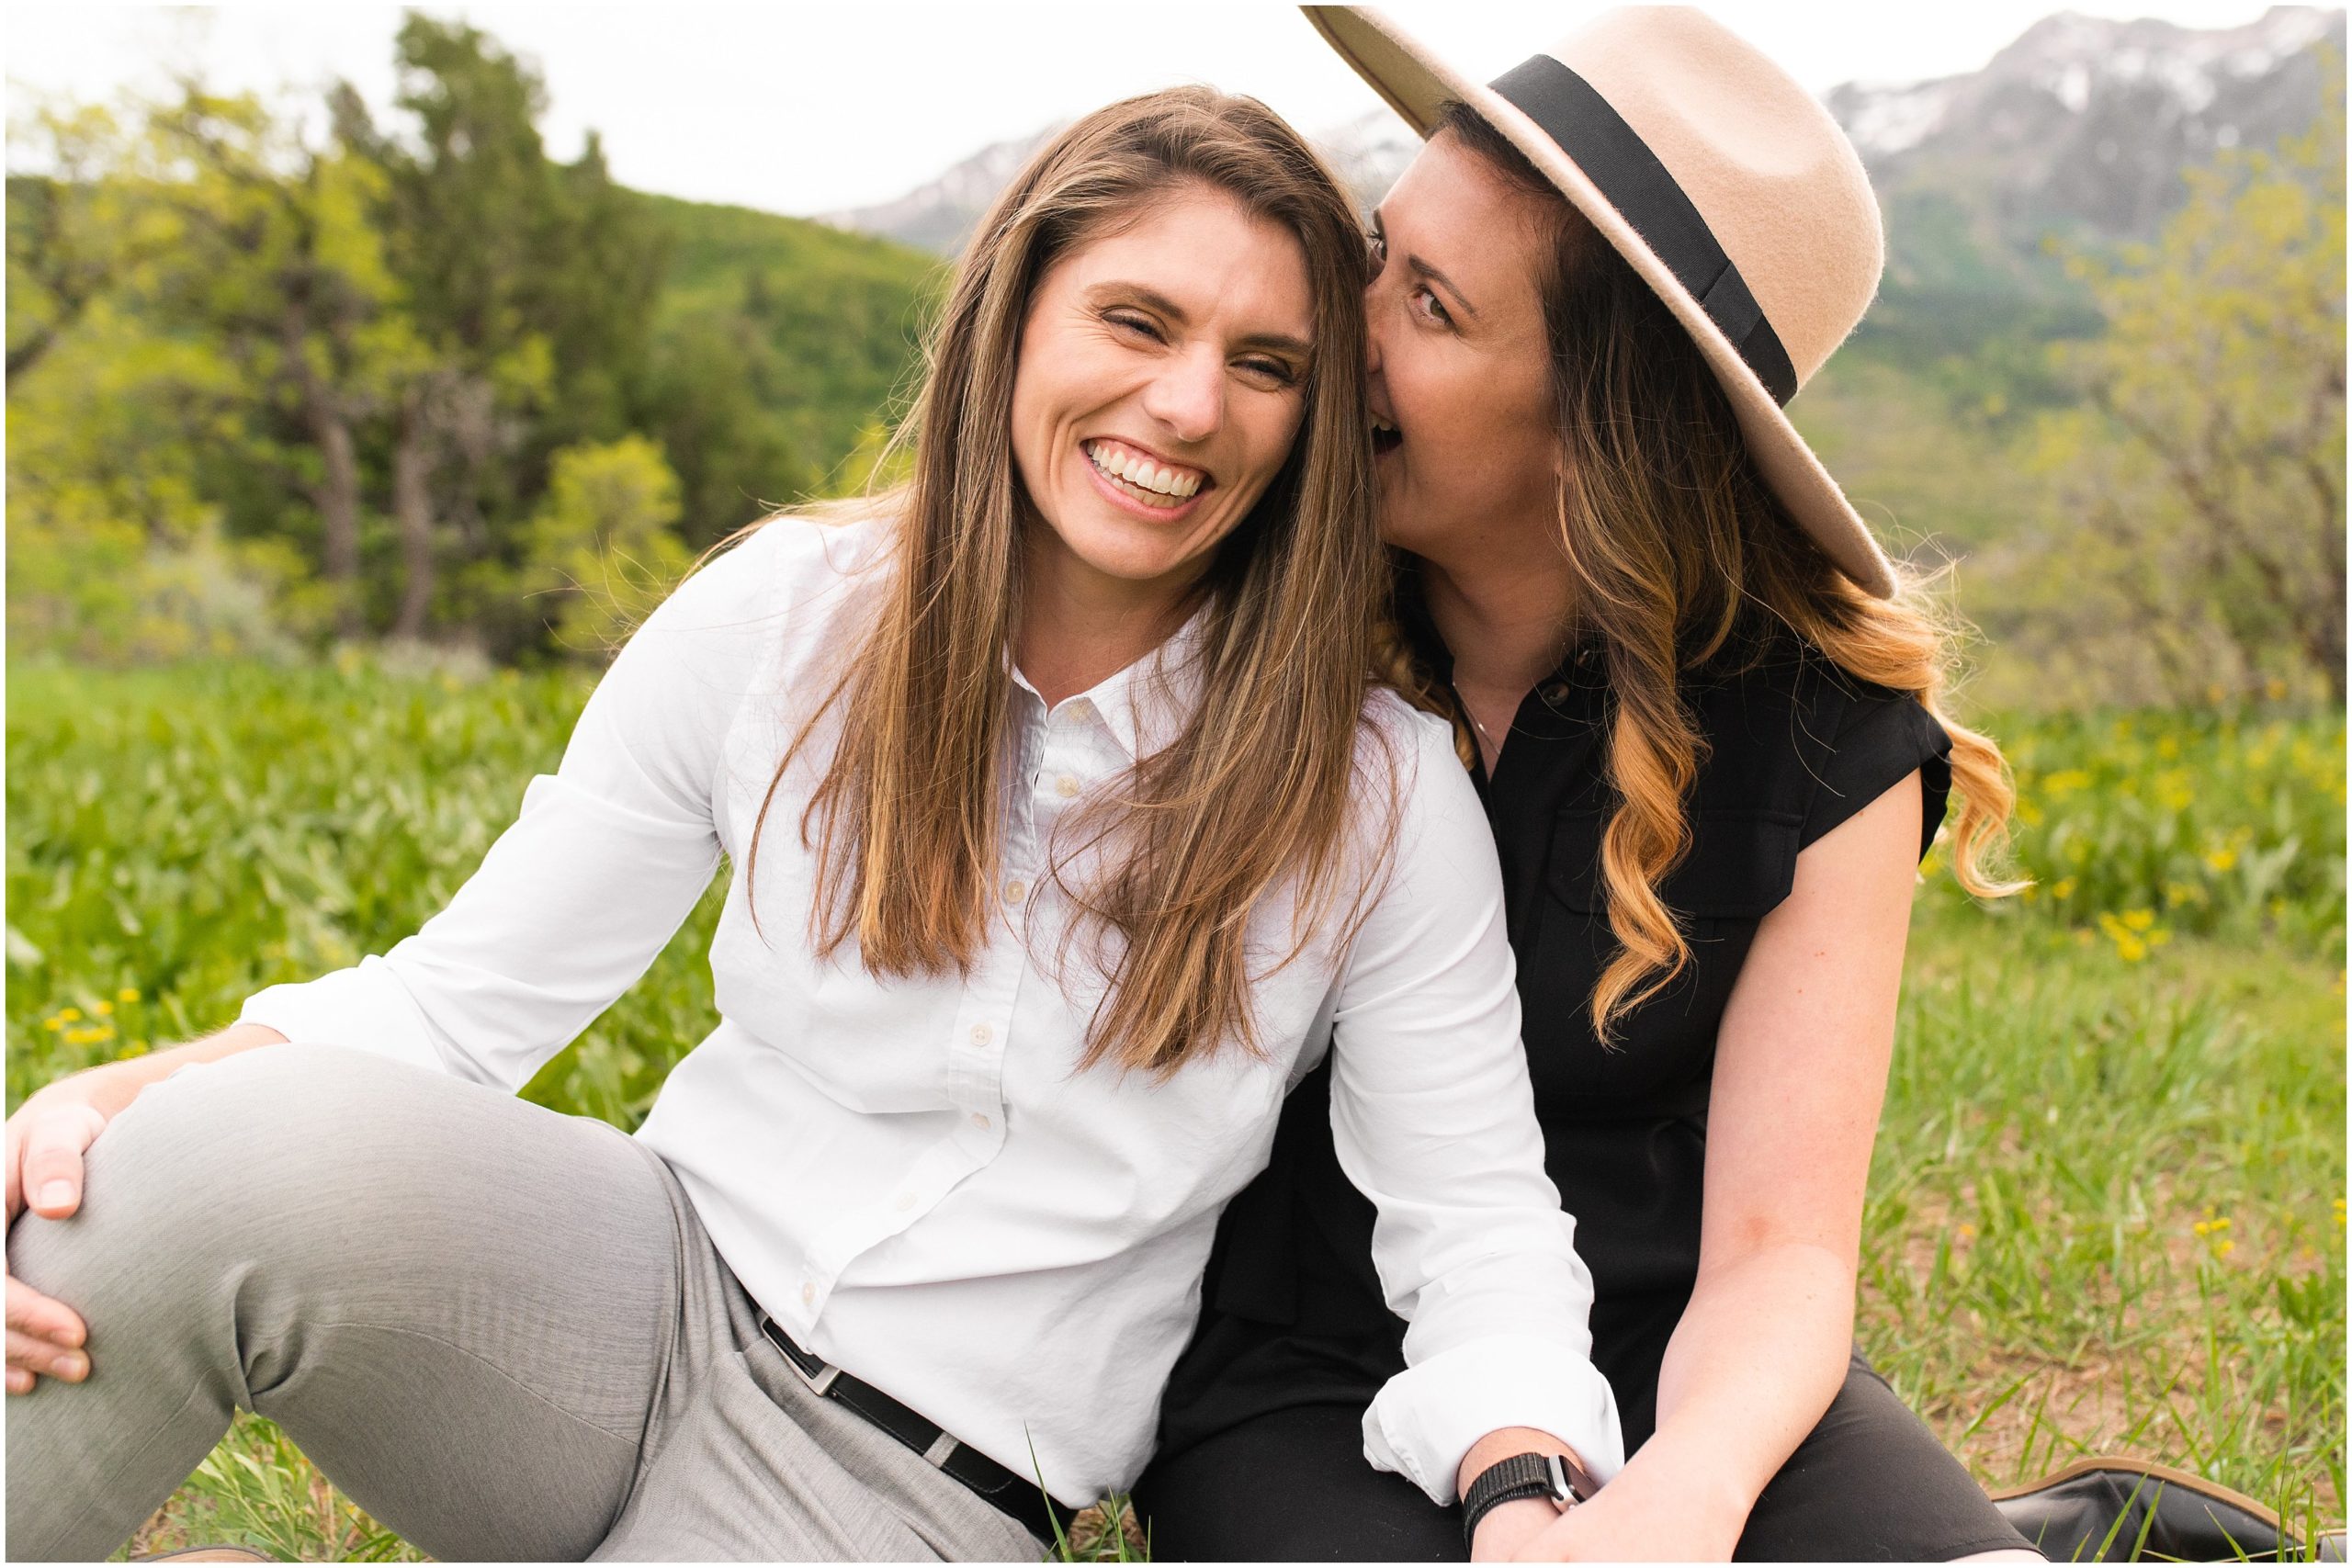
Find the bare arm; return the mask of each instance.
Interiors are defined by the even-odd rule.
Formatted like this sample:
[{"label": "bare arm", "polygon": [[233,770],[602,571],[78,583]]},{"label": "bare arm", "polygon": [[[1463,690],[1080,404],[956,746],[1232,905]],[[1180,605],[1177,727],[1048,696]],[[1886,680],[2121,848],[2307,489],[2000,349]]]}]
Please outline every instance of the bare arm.
[{"label": "bare arm", "polygon": [[1758,1494],[1827,1408],[1842,1382],[1851,1341],[1860,1224],[1867,1176],[1892,1046],[1908,916],[1916,881],[1922,788],[1915,773],[1799,854],[1792,894],[1761,922],[1724,1016],[1713,1078],[1700,1266],[1695,1290],[1663,1359],[1656,1433],[1596,1499],[1562,1518],[1521,1554],[1554,1559],[1728,1559]]},{"label": "bare arm", "polygon": [[[209,1062],[286,1039],[278,1031],[258,1024],[238,1024],[212,1035],[158,1053],[107,1064],[52,1082],[28,1097],[6,1123],[6,1220],[9,1227],[26,1208],[47,1219],[61,1219],[74,1213],[81,1202],[84,1154],[103,1129],[147,1086],[192,1063]],[[27,1286],[10,1275],[6,1281],[6,1386],[9,1394],[29,1393],[40,1373],[78,1382],[88,1373],[85,1325],[71,1308]]]}]

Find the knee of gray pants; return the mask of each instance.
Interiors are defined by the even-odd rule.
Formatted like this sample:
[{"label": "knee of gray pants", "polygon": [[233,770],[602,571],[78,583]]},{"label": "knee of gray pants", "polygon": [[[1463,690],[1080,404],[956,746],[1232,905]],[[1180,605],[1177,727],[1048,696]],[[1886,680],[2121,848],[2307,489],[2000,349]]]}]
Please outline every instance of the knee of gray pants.
[{"label": "knee of gray pants", "polygon": [[12,1271],[83,1314],[89,1325],[90,1381],[28,1395],[49,1401],[30,1423],[11,1420],[10,1480],[55,1467],[89,1491],[104,1528],[10,1503],[10,1526],[106,1535],[102,1553],[143,1516],[107,1491],[130,1469],[149,1507],[187,1475],[240,1405],[287,1420],[296,1438],[364,1506],[397,1528],[456,1518],[466,1527],[443,1556],[577,1555],[592,1548],[628,1485],[680,1292],[676,1224],[666,1187],[649,1156],[616,1128],[521,1102],[508,1094],[345,1047],[294,1043],[187,1068],[145,1089],[90,1146],[82,1209],[62,1222],[22,1216],[8,1238]]},{"label": "knee of gray pants", "polygon": [[[382,1226],[370,1206],[412,1205],[429,1182],[424,1168],[448,1154],[444,1091],[473,1087],[438,1081],[424,1070],[347,1048],[305,1043],[260,1047],[220,1062],[194,1065],[144,1089],[86,1150],[83,1205],[62,1222],[21,1215],[7,1242],[12,1272],[78,1310],[88,1321],[94,1371],[103,1357],[117,1374],[158,1323],[233,1306],[239,1295],[292,1310],[319,1284],[341,1290],[386,1259],[368,1256],[363,1237]],[[233,1397],[250,1409],[254,1387],[266,1391],[280,1336],[243,1336],[252,1354]],[[144,1324],[108,1322],[119,1313],[137,1313]]]}]

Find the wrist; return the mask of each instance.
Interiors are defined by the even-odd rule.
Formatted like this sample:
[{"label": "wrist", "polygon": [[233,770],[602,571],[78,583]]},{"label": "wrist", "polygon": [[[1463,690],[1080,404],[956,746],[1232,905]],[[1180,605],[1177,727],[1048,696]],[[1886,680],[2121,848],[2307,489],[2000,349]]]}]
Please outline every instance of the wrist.
[{"label": "wrist", "polygon": [[1547,1498],[1517,1498],[1494,1506],[1481,1517],[1471,1538],[1470,1549],[1473,1561],[1498,1561],[1512,1559],[1526,1542],[1545,1530],[1562,1516]]},{"label": "wrist", "polygon": [[1479,1475],[1498,1462],[1521,1453],[1558,1454],[1581,1469],[1582,1461],[1572,1446],[1545,1431],[1530,1427],[1505,1427],[1488,1433],[1474,1444],[1456,1470],[1456,1500],[1466,1496]]},{"label": "wrist", "polygon": [[[1474,1557],[1515,1556],[1525,1540],[1595,1494],[1597,1483],[1572,1460],[1563,1456],[1556,1442],[1541,1451],[1521,1451],[1479,1471],[1461,1500],[1466,1545]],[[1508,1512],[1508,1523],[1494,1526],[1495,1516]]]}]

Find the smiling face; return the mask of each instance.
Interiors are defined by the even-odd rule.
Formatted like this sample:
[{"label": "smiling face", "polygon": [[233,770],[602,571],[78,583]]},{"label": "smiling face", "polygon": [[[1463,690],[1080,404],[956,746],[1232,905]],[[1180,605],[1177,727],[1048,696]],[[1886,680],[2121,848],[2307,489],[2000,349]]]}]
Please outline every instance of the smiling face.
[{"label": "smiling face", "polygon": [[1432,138],[1395,185],[1374,215],[1376,276],[1367,290],[1371,409],[1374,415],[1382,535],[1388,542],[1438,562],[1510,559],[1553,539],[1557,459],[1541,287],[1551,231],[1542,209],[1448,131]]},{"label": "smiling face", "polygon": [[1022,333],[1011,410],[1013,460],[1037,520],[1028,548],[1032,584],[1085,601],[1169,604],[1202,574],[1219,541],[1248,515],[1288,457],[1304,412],[1314,318],[1305,253],[1283,227],[1253,217],[1231,196],[1197,184],[1153,197],[1144,216],[1121,231],[1074,246],[1038,280]]}]

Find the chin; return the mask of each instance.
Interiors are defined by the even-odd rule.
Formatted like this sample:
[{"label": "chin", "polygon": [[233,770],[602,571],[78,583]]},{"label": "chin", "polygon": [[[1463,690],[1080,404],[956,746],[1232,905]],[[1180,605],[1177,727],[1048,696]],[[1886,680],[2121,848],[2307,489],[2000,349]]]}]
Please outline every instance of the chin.
[{"label": "chin", "polygon": [[1125,528],[1113,525],[1068,542],[1071,552],[1085,568],[1103,576],[1138,582],[1148,582],[1168,574],[1181,565],[1183,552],[1166,537],[1135,536]]}]

